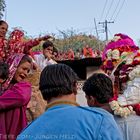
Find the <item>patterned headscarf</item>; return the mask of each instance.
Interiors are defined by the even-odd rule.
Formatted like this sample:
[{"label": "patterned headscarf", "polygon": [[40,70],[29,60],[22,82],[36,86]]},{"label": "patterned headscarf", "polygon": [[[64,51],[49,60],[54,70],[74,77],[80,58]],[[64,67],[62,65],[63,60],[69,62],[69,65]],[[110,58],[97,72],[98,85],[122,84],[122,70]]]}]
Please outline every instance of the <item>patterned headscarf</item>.
[{"label": "patterned headscarf", "polygon": [[9,77],[4,84],[4,89],[7,89],[15,74],[19,64],[20,64],[20,63],[22,59],[25,54],[22,54],[18,53],[20,54],[15,54],[10,56],[6,61],[6,62],[9,66]]},{"label": "patterned headscarf", "polygon": [[10,38],[11,39],[17,41],[21,39],[22,36],[23,38],[24,34],[21,30],[17,29],[15,29],[12,33],[11,31]]},{"label": "patterned headscarf", "polygon": [[24,33],[20,30],[19,29],[15,29],[10,35],[8,43],[10,51],[11,54],[18,53],[23,53],[24,47],[22,40],[23,36],[24,38]]},{"label": "patterned headscarf", "polygon": [[23,31],[19,30],[20,29],[15,29],[10,35],[9,40],[8,38],[8,42],[10,53],[11,55],[15,53],[22,53],[29,54],[29,50],[33,47],[39,44],[40,42],[41,41],[46,38],[48,37],[49,39],[49,36],[41,37],[43,38],[38,38],[27,40],[26,41],[23,39],[24,35]]}]

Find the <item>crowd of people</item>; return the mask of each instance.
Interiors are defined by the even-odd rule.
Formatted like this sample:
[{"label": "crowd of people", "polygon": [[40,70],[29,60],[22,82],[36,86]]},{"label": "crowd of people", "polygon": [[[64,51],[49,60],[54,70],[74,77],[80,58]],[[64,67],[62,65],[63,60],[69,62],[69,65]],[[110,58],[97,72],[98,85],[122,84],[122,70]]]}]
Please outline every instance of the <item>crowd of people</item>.
[{"label": "crowd of people", "polygon": [[62,51],[64,52],[58,51],[56,58],[55,56],[55,59],[60,61],[61,60],[77,60],[87,58],[94,58],[101,57],[102,51],[96,50],[95,50],[88,45],[85,45],[83,48],[79,49],[78,49],[75,51],[74,52],[72,48],[71,48],[67,51]]},{"label": "crowd of people", "polygon": [[[70,60],[77,60],[87,58],[94,58],[101,57],[102,53],[102,51],[97,49],[96,50],[91,47],[88,45],[83,46],[83,48],[80,48],[74,51],[72,48],[68,48],[70,49],[64,51],[60,50],[58,50],[53,44],[53,54],[52,58],[57,61]],[[35,55],[38,54],[42,54],[42,51],[33,51],[34,56]]]},{"label": "crowd of people", "polygon": [[[88,106],[82,106],[76,102],[77,94],[78,94],[77,85],[79,79],[76,73],[68,66],[64,64],[58,64],[57,61],[61,55],[55,47],[52,41],[49,40],[52,36],[45,36],[29,40],[24,40],[24,34],[21,30],[17,29],[13,31],[8,39],[5,38],[8,28],[8,24],[2,20],[0,22],[0,125],[0,140],[33,140],[37,139],[46,140],[72,140],[134,140],[139,140],[140,106],[140,52],[139,48],[129,36],[120,33],[114,35],[114,38],[107,43],[102,54],[102,64],[98,71],[85,80],[82,88],[85,93]],[[90,57],[96,57],[92,49],[87,44],[82,50],[82,56],[78,49],[76,55],[70,48],[65,58],[71,60]],[[42,47],[42,53],[34,53],[30,50],[42,41],[44,41]]]}]

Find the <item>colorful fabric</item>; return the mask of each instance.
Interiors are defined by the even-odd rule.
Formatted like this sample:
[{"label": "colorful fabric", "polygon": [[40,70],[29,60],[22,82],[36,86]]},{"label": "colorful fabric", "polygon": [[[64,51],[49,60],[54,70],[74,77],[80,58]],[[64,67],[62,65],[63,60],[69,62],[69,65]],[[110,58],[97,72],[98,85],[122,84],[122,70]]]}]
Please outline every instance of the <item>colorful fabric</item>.
[{"label": "colorful fabric", "polygon": [[88,47],[84,47],[83,50],[83,56],[86,57],[93,57],[93,52],[92,48]]},{"label": "colorful fabric", "polygon": [[25,82],[21,82],[16,84],[4,92],[5,93],[0,96],[0,140],[16,140],[17,135],[19,135],[19,134],[27,124],[26,114],[25,113],[26,111],[26,107],[30,99],[31,95],[31,86],[29,83]]},{"label": "colorful fabric", "polygon": [[10,36],[8,43],[11,55],[15,53],[29,53],[29,50],[34,46],[38,45],[40,42],[38,39],[34,39],[27,41],[23,41],[24,37],[24,33],[20,30],[17,29],[13,31]]},{"label": "colorful fabric", "polygon": [[115,34],[113,39],[109,42],[107,44],[105,47],[104,51],[103,52],[102,59],[105,60],[106,58],[106,52],[111,49],[111,50],[118,49],[120,53],[121,51],[121,53],[124,52],[131,52],[129,51],[134,52],[136,50],[138,50],[138,46],[136,46],[133,40],[128,36],[124,34],[120,33],[116,34]]},{"label": "colorful fabric", "polygon": [[31,96],[31,84],[30,84],[27,82],[20,82],[13,85],[11,83],[12,80],[20,63],[22,58],[23,58],[24,54],[14,54],[7,59],[6,63],[10,66],[9,69],[9,77],[4,84],[3,94],[0,97],[0,135],[1,133],[0,139],[3,140],[16,140],[17,135],[20,133],[23,128],[27,125],[26,114],[26,108]]},{"label": "colorful fabric", "polygon": [[18,41],[22,38],[21,37],[25,36],[24,35],[23,31],[19,30],[20,29],[15,29],[12,33],[11,31],[10,38],[12,40]]},{"label": "colorful fabric", "polygon": [[38,38],[28,40],[24,40],[24,32],[18,29],[15,29],[13,32],[12,31],[8,40],[4,39],[0,39],[0,61],[5,61],[9,56],[14,54],[17,53],[22,53],[29,54],[31,53],[30,50],[32,47],[37,46],[40,42],[40,41],[49,39],[50,38],[52,37],[47,35],[46,36]]},{"label": "colorful fabric", "polygon": [[7,40],[5,39],[0,39],[0,61],[5,61],[7,57],[9,50],[8,52]]},{"label": "colorful fabric", "polygon": [[74,60],[74,56],[75,58],[73,50],[71,48],[68,52],[68,60]]},{"label": "colorful fabric", "polygon": [[129,36],[119,33],[120,34],[115,34],[113,39],[106,45],[102,55],[103,65],[102,64],[102,69],[106,71],[107,73],[107,70],[112,71],[113,71],[114,68],[123,62],[123,60],[127,60],[124,58],[129,57],[131,57],[131,54],[135,53],[139,48],[135,45],[133,41]]},{"label": "colorful fabric", "polygon": [[25,54],[14,54],[10,56],[9,57],[6,61],[6,62],[9,66],[9,77],[6,81],[3,86],[4,86],[4,89],[7,89],[16,72],[18,66],[21,60]]},{"label": "colorful fabric", "polygon": [[119,115],[125,117],[129,115],[134,113],[133,109],[135,110],[137,114],[140,114],[140,107],[138,110],[138,106],[134,104],[139,104],[140,99],[139,101],[140,94],[139,89],[139,85],[140,69],[139,71],[140,65],[140,52],[139,48],[135,45],[132,39],[126,35],[120,34],[116,34],[113,40],[107,44],[105,49],[104,49],[102,58],[103,62],[102,68],[111,78],[113,82],[114,88],[114,96],[118,97],[117,98],[116,101],[111,101],[110,103],[111,107],[116,115]]}]

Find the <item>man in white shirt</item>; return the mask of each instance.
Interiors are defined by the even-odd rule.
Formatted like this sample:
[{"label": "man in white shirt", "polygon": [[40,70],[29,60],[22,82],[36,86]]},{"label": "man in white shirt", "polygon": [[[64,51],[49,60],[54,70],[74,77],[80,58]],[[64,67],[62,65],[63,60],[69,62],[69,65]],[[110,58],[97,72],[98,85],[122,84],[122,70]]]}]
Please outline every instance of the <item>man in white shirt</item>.
[{"label": "man in white shirt", "polygon": [[54,46],[52,42],[50,41],[46,41],[45,43],[44,41],[42,48],[43,46],[43,53],[36,55],[34,55],[35,60],[37,65],[38,65],[41,70],[43,70],[47,65],[56,64],[58,63],[56,61],[52,59],[53,51]]}]

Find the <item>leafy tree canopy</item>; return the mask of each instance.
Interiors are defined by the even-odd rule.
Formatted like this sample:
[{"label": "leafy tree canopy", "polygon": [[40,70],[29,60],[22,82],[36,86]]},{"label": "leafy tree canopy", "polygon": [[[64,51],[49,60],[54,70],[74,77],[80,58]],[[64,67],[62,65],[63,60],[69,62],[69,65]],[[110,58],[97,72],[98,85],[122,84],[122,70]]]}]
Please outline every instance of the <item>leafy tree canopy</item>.
[{"label": "leafy tree canopy", "polygon": [[5,0],[0,0],[0,18],[1,20],[3,16],[3,12],[4,12],[6,7]]}]

